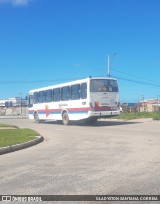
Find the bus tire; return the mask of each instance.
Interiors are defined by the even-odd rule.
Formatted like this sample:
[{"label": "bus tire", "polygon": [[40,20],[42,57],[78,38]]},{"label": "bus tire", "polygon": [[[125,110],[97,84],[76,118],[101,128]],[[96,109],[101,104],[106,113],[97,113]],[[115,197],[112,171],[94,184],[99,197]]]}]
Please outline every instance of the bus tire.
[{"label": "bus tire", "polygon": [[68,126],[70,122],[69,119],[68,113],[66,111],[62,113],[62,120],[63,124],[67,126],[67,124]]},{"label": "bus tire", "polygon": [[35,112],[34,115],[34,120],[36,123],[40,123],[39,116],[37,112]]}]

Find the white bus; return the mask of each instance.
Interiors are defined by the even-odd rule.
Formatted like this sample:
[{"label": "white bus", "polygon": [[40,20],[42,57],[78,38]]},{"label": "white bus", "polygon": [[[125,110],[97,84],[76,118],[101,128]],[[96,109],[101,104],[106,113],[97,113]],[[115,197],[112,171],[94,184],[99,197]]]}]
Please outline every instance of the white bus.
[{"label": "white bus", "polygon": [[115,116],[120,114],[119,105],[119,97],[117,81],[116,79],[103,77],[87,77],[89,78],[74,81],[66,83],[41,88],[29,91],[28,104],[29,119],[34,119],[38,124],[42,120],[62,120],[64,125],[68,125],[70,121],[75,120],[82,120],[84,119],[89,122],[93,123],[99,118],[103,118]]}]

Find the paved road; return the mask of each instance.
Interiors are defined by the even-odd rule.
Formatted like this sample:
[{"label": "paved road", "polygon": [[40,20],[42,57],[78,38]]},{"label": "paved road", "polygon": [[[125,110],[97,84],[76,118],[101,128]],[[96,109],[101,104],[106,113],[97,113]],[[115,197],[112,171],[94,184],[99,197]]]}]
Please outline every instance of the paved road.
[{"label": "paved road", "polygon": [[159,194],[160,190],[160,122],[148,120],[137,120],[128,122],[116,121],[98,121],[95,126],[86,126],[81,124],[68,126],[64,126],[55,122],[37,124],[25,119],[0,119],[0,123],[6,123],[34,129],[44,136],[45,140],[44,142],[30,148],[0,156],[0,194],[34,194],[38,195],[43,194],[74,194],[100,194],[110,195],[119,194],[139,194],[143,195],[150,194],[154,195]]}]

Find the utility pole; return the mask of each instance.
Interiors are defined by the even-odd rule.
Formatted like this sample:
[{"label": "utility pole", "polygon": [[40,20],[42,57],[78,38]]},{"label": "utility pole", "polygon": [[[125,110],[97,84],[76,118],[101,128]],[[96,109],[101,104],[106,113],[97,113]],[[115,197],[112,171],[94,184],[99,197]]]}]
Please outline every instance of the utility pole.
[{"label": "utility pole", "polygon": [[157,106],[156,111],[159,111],[159,95],[157,95]]},{"label": "utility pole", "polygon": [[144,101],[144,95],[142,95],[143,104],[143,113],[144,111],[145,108],[144,107],[145,107],[144,104],[145,106]]},{"label": "utility pole", "polygon": [[138,97],[137,110],[138,114],[140,111],[140,97]]},{"label": "utility pole", "polygon": [[110,78],[110,57],[108,53],[108,78]]},{"label": "utility pole", "polygon": [[111,67],[114,57],[117,53],[115,53],[117,52],[113,53],[113,55],[111,59],[110,60],[110,56],[108,52],[108,78],[110,78],[110,71]]},{"label": "utility pole", "polygon": [[22,93],[18,93],[21,95],[20,102],[20,113],[22,116]]}]

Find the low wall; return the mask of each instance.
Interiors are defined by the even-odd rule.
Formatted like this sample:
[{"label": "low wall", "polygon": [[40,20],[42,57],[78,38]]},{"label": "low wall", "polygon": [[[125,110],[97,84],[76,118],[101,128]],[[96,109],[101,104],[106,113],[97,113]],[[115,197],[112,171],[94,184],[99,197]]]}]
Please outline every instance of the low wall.
[{"label": "low wall", "polygon": [[15,115],[27,115],[28,113],[28,108],[26,107],[21,107],[23,108],[19,107],[12,107],[8,108],[0,108],[0,116],[4,116]]}]

